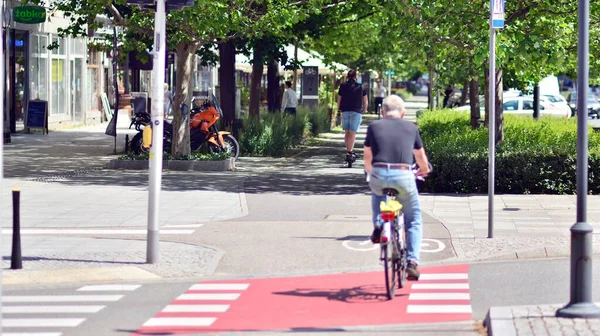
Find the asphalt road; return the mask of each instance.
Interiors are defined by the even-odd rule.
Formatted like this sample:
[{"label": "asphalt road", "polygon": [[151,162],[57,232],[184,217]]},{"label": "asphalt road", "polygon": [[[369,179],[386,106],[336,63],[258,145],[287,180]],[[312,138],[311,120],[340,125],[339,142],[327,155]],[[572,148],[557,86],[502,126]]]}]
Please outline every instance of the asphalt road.
[{"label": "asphalt road", "polygon": [[[560,259],[529,260],[510,262],[499,262],[472,264],[469,268],[470,290],[474,319],[483,319],[490,306],[502,306],[568,303],[570,290],[570,260]],[[593,263],[593,298],[596,302],[600,302],[600,261],[596,259]]]}]

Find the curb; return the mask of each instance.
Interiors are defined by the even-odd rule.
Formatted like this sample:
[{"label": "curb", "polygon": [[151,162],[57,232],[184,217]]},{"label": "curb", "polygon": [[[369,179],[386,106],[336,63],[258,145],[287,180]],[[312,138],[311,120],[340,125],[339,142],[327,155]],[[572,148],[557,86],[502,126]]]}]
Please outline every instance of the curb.
[{"label": "curb", "polygon": [[86,268],[50,269],[42,270],[4,270],[2,278],[2,286],[41,285],[57,285],[87,282],[136,281],[137,280],[159,280],[164,278],[149,271],[133,266],[121,266],[119,267],[106,267],[98,268],[94,267]]},{"label": "curb", "polygon": [[487,331],[488,336],[494,336],[492,335],[503,336],[517,336],[517,332],[516,328],[514,324],[514,317],[510,307],[491,307],[486,315],[484,322],[484,326],[487,327],[488,333]]},{"label": "curb", "polygon": [[[215,161],[194,161],[172,160],[163,160],[163,169],[175,171],[231,171],[235,170],[235,161],[232,157],[225,160]],[[108,164],[108,169],[142,170],[145,170],[149,168],[149,160],[124,160],[112,159]]]}]

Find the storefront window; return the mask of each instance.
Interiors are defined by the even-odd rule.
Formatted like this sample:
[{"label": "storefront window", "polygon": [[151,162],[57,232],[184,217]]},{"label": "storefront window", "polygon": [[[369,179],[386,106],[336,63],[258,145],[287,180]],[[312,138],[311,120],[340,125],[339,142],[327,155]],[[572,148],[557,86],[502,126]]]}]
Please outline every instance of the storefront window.
[{"label": "storefront window", "polygon": [[48,84],[47,68],[48,50],[47,48],[48,44],[48,36],[44,35],[32,35],[30,37],[31,54],[30,69],[29,79],[30,77],[30,97],[33,99],[47,100]]},{"label": "storefront window", "polygon": [[67,69],[66,62],[66,53],[65,55],[66,47],[66,40],[63,38],[54,37],[52,40],[57,43],[59,47],[52,50],[51,82],[52,89],[51,94],[52,106],[51,104],[50,114],[53,115],[68,114],[67,104],[66,106],[67,98],[67,79],[66,73]]},{"label": "storefront window", "polygon": [[76,121],[83,122],[84,117],[83,104],[83,68],[85,53],[85,43],[83,39],[77,38],[73,38],[70,43],[71,47],[70,59],[71,99],[71,111],[73,115],[73,119]]}]

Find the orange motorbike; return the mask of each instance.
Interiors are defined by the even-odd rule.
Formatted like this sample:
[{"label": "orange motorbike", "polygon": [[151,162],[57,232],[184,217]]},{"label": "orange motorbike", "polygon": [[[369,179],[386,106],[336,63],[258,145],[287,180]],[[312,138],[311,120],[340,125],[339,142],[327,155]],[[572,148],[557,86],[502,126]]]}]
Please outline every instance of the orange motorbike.
[{"label": "orange motorbike", "polygon": [[[189,125],[190,125],[190,143],[192,151],[199,151],[207,153],[216,153],[225,152],[235,159],[239,157],[239,145],[237,141],[230,132],[224,131],[219,131],[216,126],[216,122],[222,117],[222,112],[216,103],[216,100],[213,94],[212,101],[207,100],[202,104],[191,109]],[[130,148],[137,154],[149,151],[152,136],[151,135],[152,129],[149,115],[136,115],[131,125],[135,125],[140,132],[132,139]],[[171,147],[171,141],[173,134],[173,125],[169,122],[165,122],[163,134],[163,147],[165,151],[170,151]],[[187,104],[182,104],[181,112],[186,116]]]}]

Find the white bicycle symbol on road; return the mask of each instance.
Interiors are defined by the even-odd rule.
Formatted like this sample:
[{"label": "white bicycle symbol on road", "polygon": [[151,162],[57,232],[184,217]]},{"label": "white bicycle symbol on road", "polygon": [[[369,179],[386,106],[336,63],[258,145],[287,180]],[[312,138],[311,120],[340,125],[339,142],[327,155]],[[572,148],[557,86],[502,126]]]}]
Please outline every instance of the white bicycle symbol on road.
[{"label": "white bicycle symbol on road", "polygon": [[[371,251],[379,248],[379,244],[375,245],[371,243],[370,239],[360,241],[358,240],[348,239],[350,240],[343,240],[342,245],[346,248],[355,251]],[[440,252],[446,248],[446,246],[441,240],[424,238],[423,237],[421,247],[422,247],[421,252],[428,253],[435,253]]]}]

